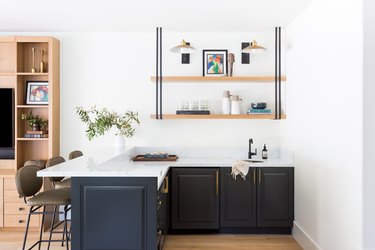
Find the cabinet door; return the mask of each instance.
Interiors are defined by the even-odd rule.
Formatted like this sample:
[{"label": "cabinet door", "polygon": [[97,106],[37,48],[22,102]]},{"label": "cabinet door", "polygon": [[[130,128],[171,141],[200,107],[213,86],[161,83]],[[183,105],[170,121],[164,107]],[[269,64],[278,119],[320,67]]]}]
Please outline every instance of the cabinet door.
[{"label": "cabinet door", "polygon": [[172,229],[219,229],[219,170],[216,168],[179,168],[172,170],[172,223],[171,225]]},{"label": "cabinet door", "polygon": [[235,179],[231,176],[231,168],[221,168],[221,189],[220,212],[220,227],[256,227],[256,191],[255,168],[250,168],[247,176],[245,180],[239,176]]},{"label": "cabinet door", "polygon": [[292,227],[294,216],[294,168],[282,167],[276,167],[274,168],[258,168],[257,205],[257,227]]},{"label": "cabinet door", "polygon": [[169,176],[167,175],[164,180],[160,189],[158,192],[157,214],[158,232],[158,248],[156,249],[160,250],[163,249],[165,238],[168,232],[169,216],[169,184],[168,182]]}]

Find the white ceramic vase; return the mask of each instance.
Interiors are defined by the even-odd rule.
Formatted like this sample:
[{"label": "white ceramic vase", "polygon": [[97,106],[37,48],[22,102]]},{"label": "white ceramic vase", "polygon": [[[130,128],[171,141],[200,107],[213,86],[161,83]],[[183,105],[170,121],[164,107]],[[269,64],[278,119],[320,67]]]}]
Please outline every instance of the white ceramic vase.
[{"label": "white ceramic vase", "polygon": [[120,135],[116,135],[115,138],[115,148],[118,153],[122,153],[125,152],[126,146],[125,137]]}]

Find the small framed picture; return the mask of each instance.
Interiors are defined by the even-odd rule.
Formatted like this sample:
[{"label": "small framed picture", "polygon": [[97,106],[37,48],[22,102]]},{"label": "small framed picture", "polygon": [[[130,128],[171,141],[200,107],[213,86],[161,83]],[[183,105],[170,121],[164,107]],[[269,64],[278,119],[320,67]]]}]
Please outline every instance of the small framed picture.
[{"label": "small framed picture", "polygon": [[26,84],[26,104],[33,105],[41,105],[48,104],[48,82],[46,81],[27,81]]},{"label": "small framed picture", "polygon": [[227,58],[228,50],[203,50],[203,76],[226,76],[227,74]]}]

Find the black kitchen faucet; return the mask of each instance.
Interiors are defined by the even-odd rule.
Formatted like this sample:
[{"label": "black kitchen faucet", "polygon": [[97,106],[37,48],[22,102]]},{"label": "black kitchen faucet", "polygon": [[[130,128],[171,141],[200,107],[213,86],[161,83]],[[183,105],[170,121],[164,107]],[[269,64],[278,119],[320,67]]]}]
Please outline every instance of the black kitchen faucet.
[{"label": "black kitchen faucet", "polygon": [[252,152],[251,147],[252,143],[253,145],[253,140],[251,137],[249,140],[249,148],[248,155],[248,159],[251,159],[253,155],[257,155],[257,150],[255,147],[255,152]]}]

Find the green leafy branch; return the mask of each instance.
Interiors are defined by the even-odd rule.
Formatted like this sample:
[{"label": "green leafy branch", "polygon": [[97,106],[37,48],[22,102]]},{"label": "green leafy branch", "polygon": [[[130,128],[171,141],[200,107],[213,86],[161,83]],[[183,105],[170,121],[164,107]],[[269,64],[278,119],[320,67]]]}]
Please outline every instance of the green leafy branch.
[{"label": "green leafy branch", "polygon": [[90,110],[86,110],[82,107],[76,107],[77,114],[78,114],[82,122],[84,122],[87,126],[86,135],[90,141],[94,138],[102,135],[113,127],[117,129],[116,135],[125,136],[129,138],[134,135],[135,130],[132,126],[134,121],[139,126],[138,112],[128,111],[123,115],[117,113],[113,111],[111,112],[106,109],[107,108],[98,109],[94,105]]}]

